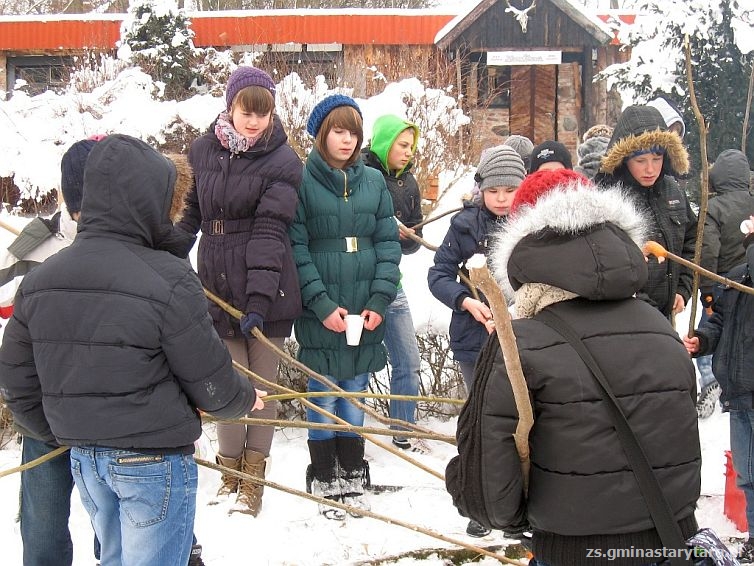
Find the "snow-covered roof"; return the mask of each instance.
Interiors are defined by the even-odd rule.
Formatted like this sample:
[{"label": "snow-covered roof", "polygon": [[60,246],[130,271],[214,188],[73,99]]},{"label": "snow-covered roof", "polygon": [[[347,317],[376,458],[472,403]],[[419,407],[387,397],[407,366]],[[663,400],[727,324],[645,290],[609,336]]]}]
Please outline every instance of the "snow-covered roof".
[{"label": "snow-covered roof", "polygon": [[[476,0],[469,2],[467,9],[445,25],[435,36],[435,44],[442,48],[447,47],[456,39],[475,21],[500,0]],[[561,10],[601,44],[608,44],[613,37],[612,29],[592,13],[587,13],[583,7],[569,0],[538,0],[542,2],[548,2]],[[531,0],[533,4],[537,0]]]}]

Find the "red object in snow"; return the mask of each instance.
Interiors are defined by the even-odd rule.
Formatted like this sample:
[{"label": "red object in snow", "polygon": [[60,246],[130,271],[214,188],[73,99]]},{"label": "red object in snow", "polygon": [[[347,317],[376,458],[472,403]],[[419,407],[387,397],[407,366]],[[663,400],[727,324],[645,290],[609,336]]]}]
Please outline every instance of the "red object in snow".
[{"label": "red object in snow", "polygon": [[7,319],[11,318],[11,317],[13,313],[13,305],[8,305],[10,306],[0,306],[0,318]]},{"label": "red object in snow", "polygon": [[746,516],[746,504],[744,492],[736,485],[736,473],[733,467],[731,452],[725,450],[726,462],[726,475],[724,502],[724,513],[727,518],[731,520],[740,532],[748,533],[748,526]]}]

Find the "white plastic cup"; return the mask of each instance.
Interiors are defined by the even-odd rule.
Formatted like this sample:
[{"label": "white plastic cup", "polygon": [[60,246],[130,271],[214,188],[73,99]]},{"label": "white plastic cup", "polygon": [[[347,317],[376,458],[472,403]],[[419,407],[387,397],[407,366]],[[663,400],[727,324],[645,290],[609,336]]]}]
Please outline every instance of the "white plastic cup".
[{"label": "white plastic cup", "polygon": [[364,319],[361,315],[351,314],[345,315],[346,329],[346,341],[348,346],[357,346],[359,345],[364,323]]},{"label": "white plastic cup", "polygon": [[752,225],[752,221],[747,219],[747,220],[742,221],[741,225],[740,226],[740,231],[744,234],[749,234],[751,231]]}]

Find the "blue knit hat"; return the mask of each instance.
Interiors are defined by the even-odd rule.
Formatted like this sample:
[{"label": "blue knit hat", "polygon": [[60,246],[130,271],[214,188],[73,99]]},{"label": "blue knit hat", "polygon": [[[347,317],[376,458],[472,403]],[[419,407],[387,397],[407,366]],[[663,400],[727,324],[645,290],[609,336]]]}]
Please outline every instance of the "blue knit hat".
[{"label": "blue knit hat", "polygon": [[75,142],[64,154],[61,161],[61,189],[68,213],[80,212],[83,194],[84,170],[87,159],[91,150],[98,141],[91,139],[86,139]]},{"label": "blue knit hat", "polygon": [[226,98],[227,110],[229,111],[233,101],[238,92],[246,87],[255,86],[260,86],[270,91],[274,99],[275,91],[275,84],[270,75],[260,69],[249,66],[241,66],[236,68],[230,76],[227,83],[226,92]]},{"label": "blue knit hat", "polygon": [[329,113],[336,108],[342,106],[349,106],[355,109],[363,119],[363,116],[359,107],[354,99],[345,95],[335,94],[325,98],[316,105],[312,111],[307,124],[307,131],[312,137],[316,137],[324,120]]}]

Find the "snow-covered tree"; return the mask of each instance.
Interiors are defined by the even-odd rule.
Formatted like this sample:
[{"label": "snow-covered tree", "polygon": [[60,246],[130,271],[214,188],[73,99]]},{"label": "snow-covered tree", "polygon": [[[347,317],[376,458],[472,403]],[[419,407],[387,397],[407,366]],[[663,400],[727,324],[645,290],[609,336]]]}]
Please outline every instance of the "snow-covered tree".
[{"label": "snow-covered tree", "polygon": [[121,39],[118,45],[118,58],[129,60],[134,64],[139,66],[156,80],[164,84],[164,97],[181,100],[189,96],[189,89],[195,77],[192,67],[194,51],[193,39],[194,33],[190,28],[191,21],[178,6],[174,0],[133,0],[121,25]]},{"label": "snow-covered tree", "polygon": [[[617,86],[626,104],[644,102],[660,93],[666,93],[681,104],[687,126],[686,142],[697,171],[700,162],[699,131],[691,109],[683,38],[688,36],[691,55],[693,85],[700,109],[709,129],[707,144],[709,161],[714,160],[723,149],[741,148],[749,80],[754,62],[754,4],[740,0],[639,0],[634,6],[638,13],[637,23],[624,40],[633,48],[629,62],[609,67],[601,76],[608,78],[609,84]],[[754,129],[750,123],[747,132],[746,150],[750,161],[754,165]]]}]

